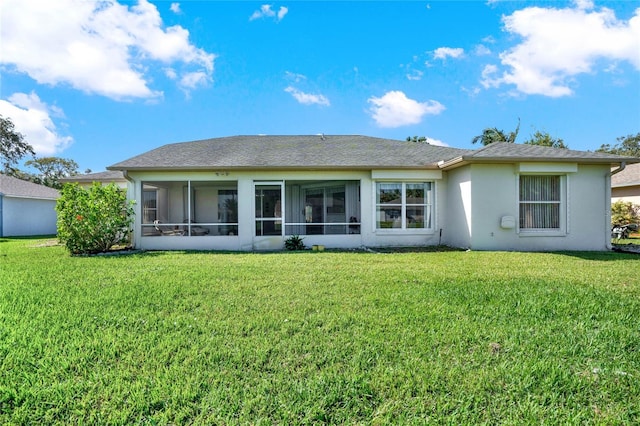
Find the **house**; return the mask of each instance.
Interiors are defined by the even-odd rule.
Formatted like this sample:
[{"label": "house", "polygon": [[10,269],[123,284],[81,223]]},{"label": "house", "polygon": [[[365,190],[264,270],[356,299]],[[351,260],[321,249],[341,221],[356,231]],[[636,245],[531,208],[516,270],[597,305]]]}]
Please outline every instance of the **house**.
[{"label": "house", "polygon": [[104,171],[98,172],[71,176],[59,179],[61,183],[76,183],[82,187],[87,188],[91,186],[94,182],[98,182],[102,184],[108,184],[113,183],[122,189],[126,189],[128,185],[128,182],[121,171]]},{"label": "house", "polygon": [[0,174],[0,237],[43,235],[52,235],[57,233],[57,217],[55,207],[59,194],[57,190],[41,185],[26,181],[2,174]]},{"label": "house", "polygon": [[604,250],[610,248],[609,222],[611,168],[640,160],[609,154],[496,142],[476,151],[363,136],[320,136],[234,136],[165,145],[110,166],[108,170],[121,171],[129,182],[128,197],[136,201],[134,245],[142,249],[185,249],[266,250],[281,249],[286,238],[293,235],[303,236],[305,244],[339,248],[437,245],[441,244],[478,250]]},{"label": "house", "polygon": [[622,171],[613,175],[611,179],[612,189],[612,202],[620,201],[631,202],[636,205],[640,206],[640,163],[627,165]]}]

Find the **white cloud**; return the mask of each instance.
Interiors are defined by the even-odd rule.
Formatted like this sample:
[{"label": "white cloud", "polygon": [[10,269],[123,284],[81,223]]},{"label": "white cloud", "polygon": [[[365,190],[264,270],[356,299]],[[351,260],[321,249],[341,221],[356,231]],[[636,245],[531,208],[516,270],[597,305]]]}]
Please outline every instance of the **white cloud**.
[{"label": "white cloud", "polygon": [[283,6],[278,10],[277,16],[277,20],[279,21],[283,19],[284,17],[288,12],[288,8]]},{"label": "white cloud", "polygon": [[171,3],[170,8],[171,11],[176,14],[181,14],[182,12],[181,8],[179,3],[175,2],[177,3]]},{"label": "white cloud", "polygon": [[199,71],[194,71],[196,72],[185,73],[180,80],[180,84],[181,88],[191,90],[189,89],[194,89],[200,86],[206,85],[208,81],[208,76],[205,72]]},{"label": "white cloud", "polygon": [[496,42],[495,38],[494,37],[490,35],[483,38],[482,41],[483,42],[487,44],[495,44]]},{"label": "white cloud", "polygon": [[594,4],[592,0],[574,0],[574,2],[577,8],[583,10],[589,10],[594,8]]},{"label": "white cloud", "polygon": [[374,97],[369,98],[368,101],[371,105],[370,110],[371,115],[379,127],[397,127],[419,123],[425,115],[436,115],[441,113],[446,108],[437,101],[432,100],[422,103],[408,98],[402,91],[389,91],[380,98]]},{"label": "white cloud", "polygon": [[426,142],[430,144],[431,145],[447,147],[450,146],[444,142],[440,140],[428,137],[426,137]]},{"label": "white cloud", "polygon": [[285,71],[285,78],[289,80],[297,83],[301,81],[308,79],[305,75],[301,74],[294,73],[287,71]]},{"label": "white cloud", "polygon": [[165,75],[166,77],[172,80],[176,80],[178,77],[178,75],[176,71],[172,68],[166,68],[164,69]]},{"label": "white cloud", "polygon": [[147,74],[154,61],[166,65],[180,63],[184,73],[204,72],[210,81],[213,72],[215,56],[189,43],[189,32],[180,26],[164,27],[157,7],[146,0],[139,0],[138,4],[129,7],[114,0],[105,0],[101,2],[64,0],[42,2],[33,0],[3,0],[3,20],[0,34],[3,44],[2,63],[10,65],[12,70],[27,74],[39,83],[53,85],[66,84],[88,93],[94,93],[114,99],[147,98],[160,97],[163,93],[149,87],[151,77]]},{"label": "white cloud", "polygon": [[424,74],[424,72],[419,70],[411,70],[410,72],[406,74],[406,77],[408,80],[417,81],[421,80]]},{"label": "white cloud", "polygon": [[474,54],[477,56],[484,56],[489,55],[492,53],[490,49],[484,45],[483,44],[479,44],[475,46],[474,50]]},{"label": "white cloud", "polygon": [[291,94],[299,103],[306,105],[310,105],[315,104],[323,106],[330,106],[330,100],[323,95],[318,95],[305,93],[289,85],[284,91]]},{"label": "white cloud", "polygon": [[6,100],[0,100],[0,115],[11,120],[19,133],[23,134],[25,141],[33,147],[37,156],[52,156],[66,149],[73,141],[72,137],[61,135],[51,117],[64,117],[63,111],[54,106],[50,106],[40,100],[38,96],[32,92],[31,94],[15,93]]},{"label": "white cloud", "polygon": [[277,12],[272,9],[272,5],[266,4],[263,4],[259,10],[253,12],[249,19],[251,21],[258,19],[267,18],[273,18],[278,22],[282,20],[288,12],[288,8],[284,6],[280,7]]},{"label": "white cloud", "polygon": [[455,58],[461,58],[464,54],[464,49],[460,48],[441,47],[436,49],[433,53],[434,59],[440,59],[444,60],[448,57]]},{"label": "white cloud", "polygon": [[524,41],[499,55],[503,69],[491,69],[489,73],[483,73],[482,84],[486,87],[498,87],[504,84],[515,86],[520,93],[558,97],[572,95],[575,76],[585,73],[594,73],[597,63],[608,62],[629,62],[640,71],[640,8],[635,11],[635,15],[627,22],[617,19],[612,10],[605,8],[591,10],[593,3],[585,0],[576,0],[577,8],[566,8],[562,9],[533,7],[522,9],[502,18],[507,32],[521,36]]}]

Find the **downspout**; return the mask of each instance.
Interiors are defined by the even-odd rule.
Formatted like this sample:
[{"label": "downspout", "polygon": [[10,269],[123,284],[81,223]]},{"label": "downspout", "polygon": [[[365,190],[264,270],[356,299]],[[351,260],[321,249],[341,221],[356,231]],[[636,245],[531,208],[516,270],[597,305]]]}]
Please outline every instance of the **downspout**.
[{"label": "downspout", "polygon": [[626,162],[622,161],[619,167],[605,174],[606,181],[605,186],[605,205],[609,206],[606,212],[605,216],[606,224],[606,241],[605,245],[608,250],[611,250],[611,185],[611,177],[616,174],[622,172],[626,167]]}]

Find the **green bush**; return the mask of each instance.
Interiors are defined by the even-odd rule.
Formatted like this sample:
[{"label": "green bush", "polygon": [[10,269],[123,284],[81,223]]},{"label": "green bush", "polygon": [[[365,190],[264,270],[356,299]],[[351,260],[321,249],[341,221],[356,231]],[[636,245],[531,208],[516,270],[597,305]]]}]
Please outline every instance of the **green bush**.
[{"label": "green bush", "polygon": [[304,250],[307,248],[306,247],[303,241],[304,238],[301,237],[297,235],[292,235],[286,240],[285,241],[284,245],[286,250],[294,251],[299,250]]},{"label": "green bush", "polygon": [[133,202],[127,202],[126,193],[114,184],[104,185],[95,182],[90,188],[86,189],[76,184],[65,184],[61,190],[61,196],[56,203],[56,210],[58,215],[57,228],[58,238],[72,254],[89,254],[108,251],[113,246],[119,244],[125,244],[129,241],[130,229],[133,219]]},{"label": "green bush", "polygon": [[640,206],[635,205],[631,202],[618,201],[611,204],[611,219],[612,225],[620,225],[635,224],[640,223]]}]

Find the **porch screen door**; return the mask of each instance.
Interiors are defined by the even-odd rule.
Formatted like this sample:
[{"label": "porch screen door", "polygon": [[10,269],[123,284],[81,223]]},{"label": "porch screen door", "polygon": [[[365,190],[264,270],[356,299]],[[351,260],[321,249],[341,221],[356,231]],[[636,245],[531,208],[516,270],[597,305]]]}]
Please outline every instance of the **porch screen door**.
[{"label": "porch screen door", "polygon": [[283,235],[283,225],[282,221],[283,213],[283,184],[280,182],[275,183],[270,182],[266,183],[255,183],[255,219],[256,225],[255,232],[255,236],[279,236]]}]

